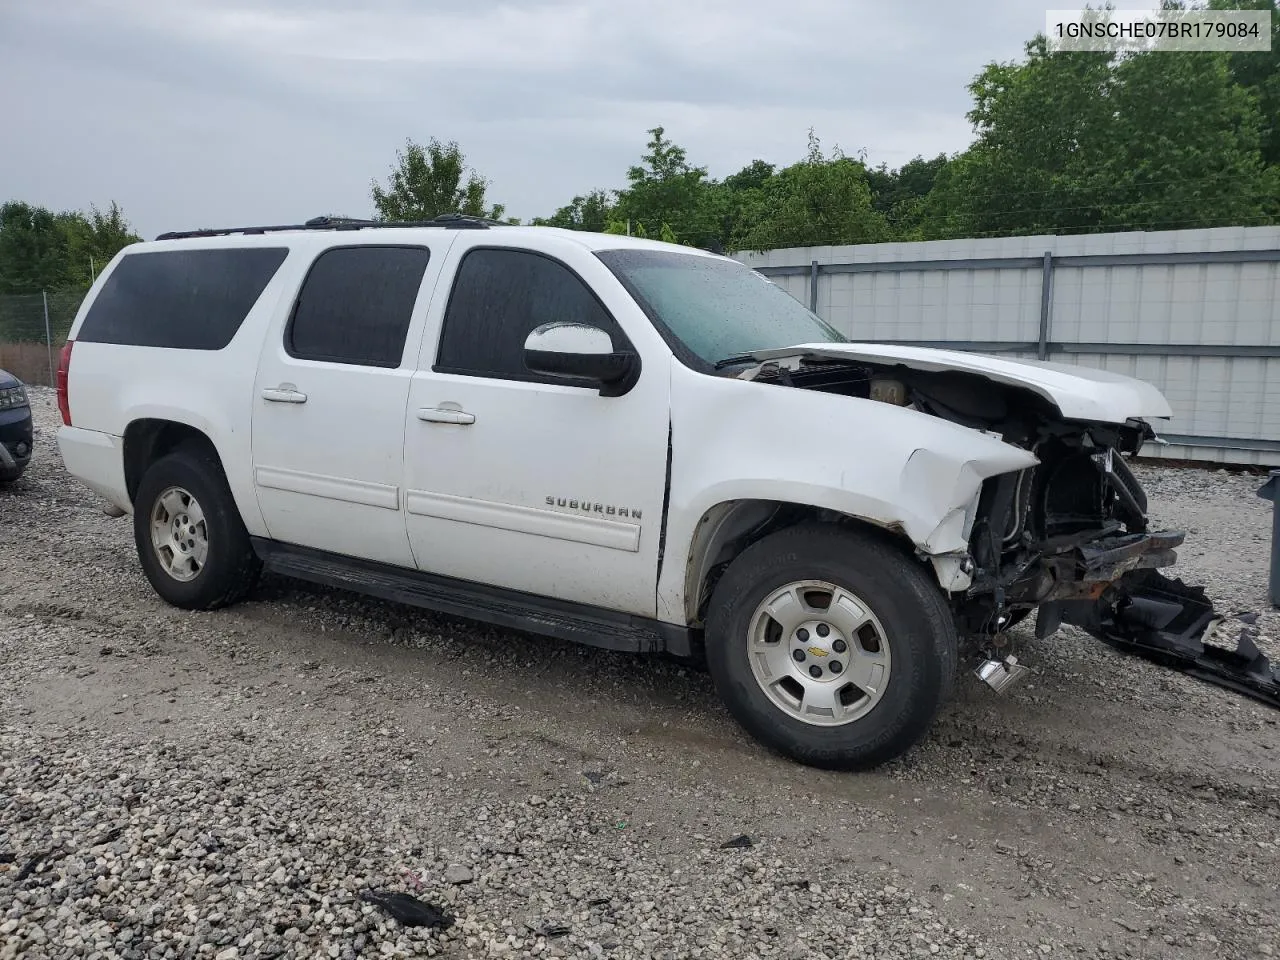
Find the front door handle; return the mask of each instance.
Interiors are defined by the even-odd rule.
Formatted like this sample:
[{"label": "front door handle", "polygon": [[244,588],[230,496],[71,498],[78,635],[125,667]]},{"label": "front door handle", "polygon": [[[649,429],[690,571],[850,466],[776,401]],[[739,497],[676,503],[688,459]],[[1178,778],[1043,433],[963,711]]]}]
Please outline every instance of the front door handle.
[{"label": "front door handle", "polygon": [[261,394],[264,400],[272,402],[300,404],[307,402],[307,395],[296,390],[294,384],[283,384],[274,388],[264,388]]},{"label": "front door handle", "polygon": [[461,425],[469,425],[475,423],[475,416],[459,409],[446,407],[437,407],[433,408],[420,408],[417,412],[418,419],[426,422],[443,423]]}]

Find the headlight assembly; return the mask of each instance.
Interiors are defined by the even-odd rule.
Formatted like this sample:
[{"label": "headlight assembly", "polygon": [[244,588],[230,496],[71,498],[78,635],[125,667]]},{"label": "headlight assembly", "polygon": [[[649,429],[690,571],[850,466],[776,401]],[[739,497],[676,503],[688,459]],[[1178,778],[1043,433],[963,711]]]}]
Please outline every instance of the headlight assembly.
[{"label": "headlight assembly", "polygon": [[28,406],[28,399],[25,388],[21,385],[10,387],[0,388],[0,411]]}]

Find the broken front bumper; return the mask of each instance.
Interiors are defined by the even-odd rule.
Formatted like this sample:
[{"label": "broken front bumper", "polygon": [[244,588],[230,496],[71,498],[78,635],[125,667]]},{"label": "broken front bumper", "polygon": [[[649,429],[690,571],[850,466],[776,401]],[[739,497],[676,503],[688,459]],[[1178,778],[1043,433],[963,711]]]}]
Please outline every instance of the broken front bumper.
[{"label": "broken front bumper", "polygon": [[[1038,608],[1036,636],[1048,636],[1064,623],[1078,626],[1113,647],[1280,708],[1280,673],[1257,647],[1256,614],[1247,613],[1226,617],[1216,612],[1203,587],[1190,586],[1162,575],[1155,567],[1169,565],[1173,559],[1163,560],[1182,539],[1181,533],[1163,533],[1121,538],[1132,543],[1119,544],[1099,542],[1078,549],[1078,558],[1090,580],[1081,580],[1082,592],[1097,596],[1055,600]],[[1208,642],[1218,636],[1236,632],[1234,650]]]}]

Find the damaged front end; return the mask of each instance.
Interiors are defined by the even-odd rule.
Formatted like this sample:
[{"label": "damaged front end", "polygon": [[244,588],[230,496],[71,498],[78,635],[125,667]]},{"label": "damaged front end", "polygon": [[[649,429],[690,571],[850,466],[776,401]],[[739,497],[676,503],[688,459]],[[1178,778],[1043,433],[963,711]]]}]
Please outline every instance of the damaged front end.
[{"label": "damaged front end", "polygon": [[[1156,438],[1147,420],[1171,415],[1166,400],[1148,384],[1105,371],[893,345],[832,344],[759,354],[760,364],[740,374],[744,378],[892,404],[967,427],[1034,454],[1036,465],[985,478],[975,508],[965,515],[968,551],[938,553],[924,548],[949,596],[960,634],[977,640],[988,657],[978,675],[998,691],[1026,670],[1010,655],[1008,629],[1036,611],[1036,636],[1046,638],[1065,624],[1077,626],[1114,647],[1280,707],[1280,675],[1256,646],[1251,613],[1227,618],[1215,612],[1202,587],[1191,587],[1158,572],[1175,564],[1185,532],[1149,529],[1147,496],[1125,459]],[[1234,648],[1213,641],[1235,631]]]},{"label": "damaged front end", "polygon": [[[1080,425],[1070,431],[1060,425],[1034,446],[1041,463],[1032,469],[987,480],[971,542],[976,569],[973,583],[963,596],[953,596],[958,622],[967,634],[979,637],[991,656],[1003,646],[1003,632],[1035,609],[1037,638],[1052,636],[1063,624],[1076,626],[1113,647],[1280,708],[1280,674],[1254,644],[1256,615],[1225,616],[1216,612],[1203,587],[1189,586],[1159,572],[1177,562],[1176,550],[1186,538],[1182,530],[1149,530],[1146,495],[1121,453],[1135,453],[1152,434],[1146,424],[1132,423],[1120,429],[1107,425]],[[993,659],[984,664],[989,685],[1006,684],[1019,665]],[[1221,646],[1214,642],[1219,636],[1234,646]]]}]

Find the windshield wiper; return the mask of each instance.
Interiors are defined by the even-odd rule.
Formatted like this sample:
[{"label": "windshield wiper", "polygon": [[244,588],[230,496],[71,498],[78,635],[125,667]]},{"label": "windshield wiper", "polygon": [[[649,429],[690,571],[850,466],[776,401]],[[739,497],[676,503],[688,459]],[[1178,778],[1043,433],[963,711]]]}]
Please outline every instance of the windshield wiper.
[{"label": "windshield wiper", "polygon": [[750,354],[743,354],[725,358],[718,361],[714,364],[714,369],[719,370],[729,366],[740,364],[746,364],[758,362],[756,358]]}]

